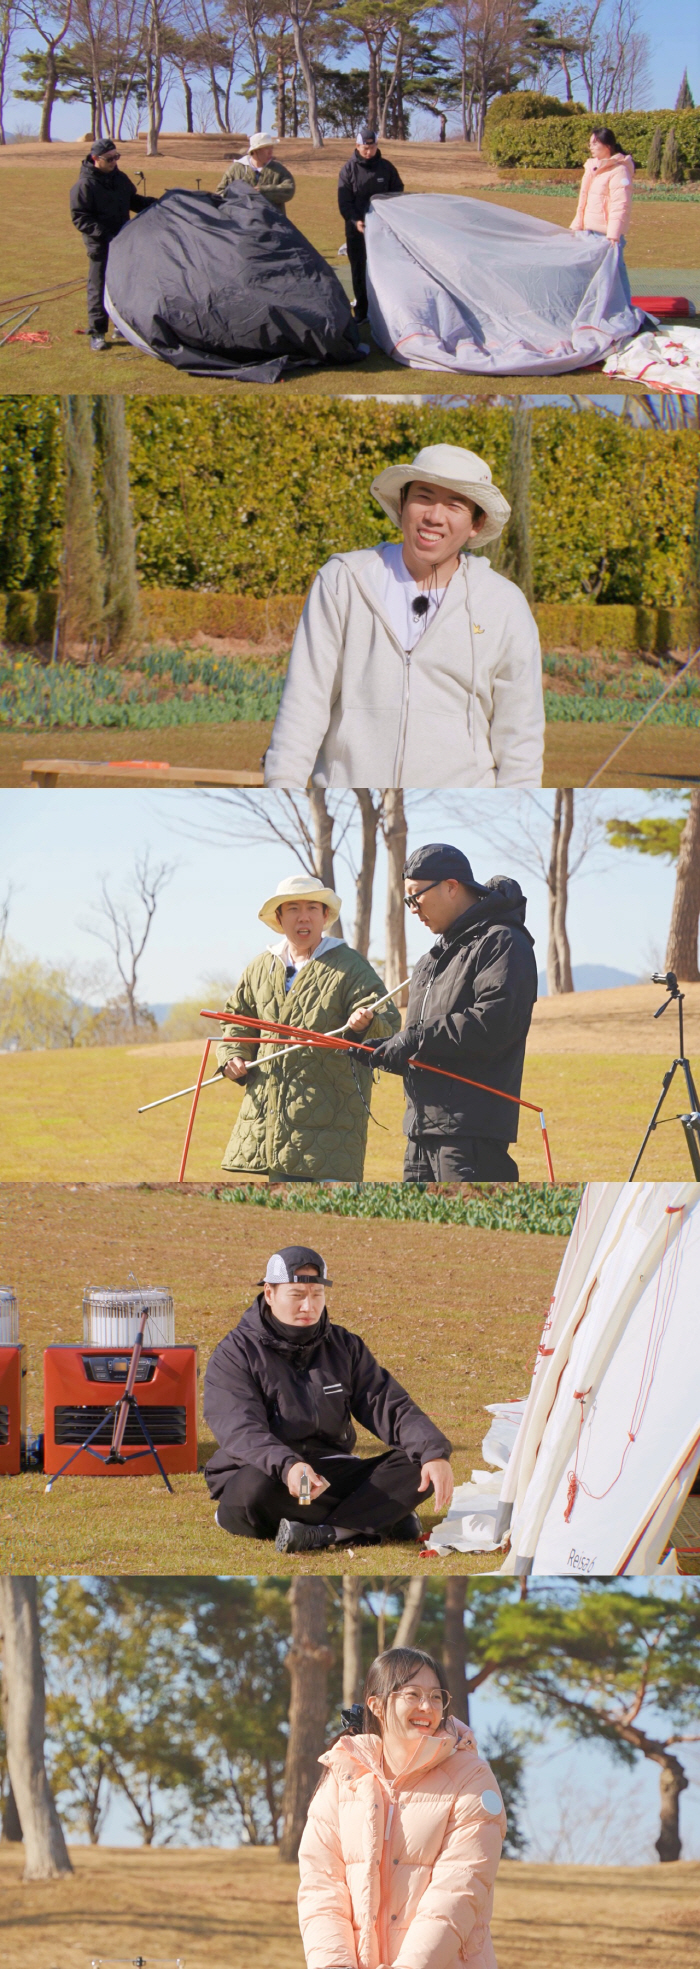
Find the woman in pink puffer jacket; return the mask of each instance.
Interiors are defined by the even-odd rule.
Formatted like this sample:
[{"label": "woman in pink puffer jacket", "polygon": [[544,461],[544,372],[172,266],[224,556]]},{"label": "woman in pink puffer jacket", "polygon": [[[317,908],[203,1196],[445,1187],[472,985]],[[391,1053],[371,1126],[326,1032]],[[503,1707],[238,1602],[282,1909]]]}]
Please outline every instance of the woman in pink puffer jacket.
[{"label": "woman in pink puffer jacket", "polygon": [[592,131],[589,141],[591,156],[585,165],[576,214],[570,229],[576,231],[585,230],[605,235],[609,240],[623,244],[630,217],[635,164],[632,157],[622,151],[610,129],[605,127]]},{"label": "woman in pink puffer jacket", "polygon": [[370,1669],[365,1689],[364,1712],[357,1710],[360,1734],[345,1734],[319,1759],[328,1769],[313,1797],[300,1848],[299,1916],[308,1969],[452,1969],[467,1962],[471,1969],[497,1969],[489,1928],[495,1878],[507,1822],[493,1773],[479,1756],[471,1730],[448,1716],[449,1700],[440,1666],[423,1651],[398,1648],[380,1655]]}]

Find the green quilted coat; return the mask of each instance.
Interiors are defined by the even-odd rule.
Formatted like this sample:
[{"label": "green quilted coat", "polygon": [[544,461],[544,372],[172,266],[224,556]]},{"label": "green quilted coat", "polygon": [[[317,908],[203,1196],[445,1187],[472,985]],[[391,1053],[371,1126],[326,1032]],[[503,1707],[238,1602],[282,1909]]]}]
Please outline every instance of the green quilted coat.
[{"label": "green quilted coat", "polygon": [[[273,1178],[362,1181],[372,1082],[371,1070],[339,1054],[308,1048],[260,1070],[250,1078],[222,1166],[227,1171],[266,1174]],[[354,1009],[384,995],[384,984],[366,959],[339,940],[318,959],[311,958],[297,974],[288,995],[285,991],[285,968],[281,958],[268,949],[248,966],[224,1010],[288,1023],[323,1033],[340,1027]],[[251,1040],[243,1027],[235,1044],[226,1043],[235,1027],[224,1026],[225,1041],[216,1048],[219,1065],[236,1055],[248,1060],[263,1060],[280,1049]],[[400,1016],[390,1001],[358,1038],[383,1038],[400,1029]]]}]

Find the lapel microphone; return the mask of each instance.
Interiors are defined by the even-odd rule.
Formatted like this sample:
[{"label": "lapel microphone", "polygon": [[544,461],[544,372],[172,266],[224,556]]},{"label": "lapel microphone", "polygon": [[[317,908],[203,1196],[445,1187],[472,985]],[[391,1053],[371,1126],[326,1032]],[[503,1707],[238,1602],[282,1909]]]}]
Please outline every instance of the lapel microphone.
[{"label": "lapel microphone", "polygon": [[412,600],[411,606],[413,615],[417,619],[423,618],[427,614],[429,606],[429,597],[425,594],[421,594]]}]

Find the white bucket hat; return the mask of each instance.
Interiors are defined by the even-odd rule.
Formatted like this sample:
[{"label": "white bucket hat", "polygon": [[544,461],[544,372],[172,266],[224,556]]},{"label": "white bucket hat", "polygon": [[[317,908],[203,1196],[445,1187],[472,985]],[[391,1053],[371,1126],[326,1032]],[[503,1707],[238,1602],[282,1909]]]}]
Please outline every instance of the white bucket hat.
[{"label": "white bucket hat", "polygon": [[259,919],[268,927],[279,932],[280,926],[276,914],[277,909],[286,901],[297,901],[308,900],[326,905],[329,911],[328,924],[335,922],[341,913],[342,901],[332,890],[324,886],[320,878],[294,875],[284,878],[273,895],[267,898],[258,912]]},{"label": "white bucket hat", "polygon": [[412,462],[386,468],[371,483],[371,493],[397,527],[401,525],[399,496],[402,488],[417,479],[448,489],[474,501],[484,510],[485,520],[478,532],[478,544],[483,545],[499,537],[510,515],[510,506],[501,492],[493,483],[489,465],[474,453],[451,444],[437,444],[421,449]]},{"label": "white bucket hat", "polygon": [[273,147],[275,139],[272,135],[263,131],[256,131],[249,140],[248,152],[251,153],[258,149],[266,147]]}]

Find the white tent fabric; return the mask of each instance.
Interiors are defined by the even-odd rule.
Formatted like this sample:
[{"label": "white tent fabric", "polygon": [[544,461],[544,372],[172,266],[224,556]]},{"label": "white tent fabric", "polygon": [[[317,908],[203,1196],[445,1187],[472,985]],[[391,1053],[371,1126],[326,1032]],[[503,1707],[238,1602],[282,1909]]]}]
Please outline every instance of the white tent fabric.
[{"label": "white tent fabric", "polygon": [[603,364],[605,373],[626,379],[644,381],[646,388],[679,394],[700,395],[700,328],[679,325],[673,328],[640,334],[629,345],[612,353]]},{"label": "white tent fabric", "polygon": [[[427,1550],[493,1553],[511,1537],[503,1572],[602,1576],[654,1572],[700,1466],[700,1319],[698,1315],[700,1264],[700,1184],[591,1184],[585,1192],[548,1311],[527,1403],[493,1405],[496,1420],[482,1444],[485,1460],[506,1465],[504,1473],[473,1471],[471,1484],[456,1489],[447,1519],[435,1527]],[[518,1407],[523,1413],[515,1435]]]},{"label": "white tent fabric", "polygon": [[369,312],[374,337],[385,352],[407,366],[484,374],[554,374],[596,364],[641,329],[645,317],[627,301],[620,270],[621,247],[601,236],[578,232],[485,201],[450,195],[411,194],[373,200],[366,221]]}]

